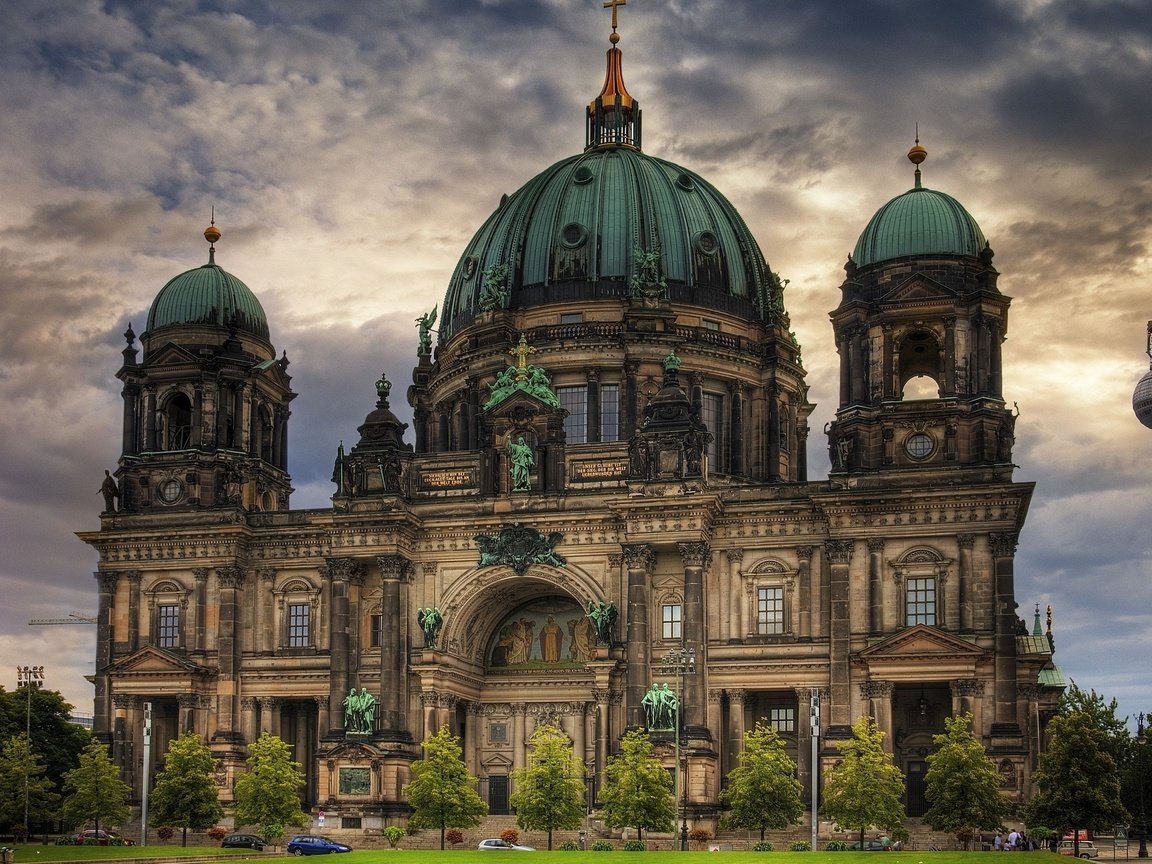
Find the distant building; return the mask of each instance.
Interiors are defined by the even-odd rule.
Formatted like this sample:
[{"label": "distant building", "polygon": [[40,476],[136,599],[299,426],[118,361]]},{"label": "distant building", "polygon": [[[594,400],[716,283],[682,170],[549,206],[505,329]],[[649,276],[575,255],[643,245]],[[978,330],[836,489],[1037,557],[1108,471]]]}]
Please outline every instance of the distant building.
[{"label": "distant building", "polygon": [[[331,429],[335,459],[331,508],[292,511],[287,464],[291,380],[256,294],[214,261],[218,228],[208,228],[209,263],[174,277],[155,297],[139,347],[130,329],[123,355],[123,449],[100,529],[79,535],[99,551],[99,617],[94,728],[140,790],[142,703],[153,704],[155,754],[187,729],[203,734],[217,756],[221,797],[228,799],[250,742],[265,730],[288,740],[307,774],[306,804],[365,828],[408,812],[400,791],[423,738],[445,724],[462,738],[465,757],[494,813],[507,812],[512,769],[526,764],[526,741],[539,722],[558,722],[588,768],[593,797],[622,732],[647,722],[643,698],[656,681],[681,691],[688,763],[686,819],[711,827],[726,774],[736,765],[743,732],[762,721],[786,738],[806,784],[811,784],[809,696],[821,694],[821,760],[830,763],[856,717],[874,715],[907,782],[907,812],[922,814],[926,757],[946,718],[969,711],[1013,801],[1026,800],[1047,720],[1064,685],[1037,610],[1031,628],[1018,617],[1012,564],[1033,488],[1013,479],[1014,419],[1001,388],[1009,305],[981,227],[955,198],[921,184],[922,146],[911,149],[915,184],[861,221],[831,325],[841,368],[837,413],[825,431],[832,467],[827,478],[808,478],[809,393],[781,282],[733,205],[702,176],[643,151],[640,105],[625,88],[615,26],[604,87],[586,109],[586,148],[540,172],[500,204],[464,249],[437,314],[422,317],[407,400],[415,413],[411,435],[391,410],[391,383],[382,375],[354,447],[335,446],[349,430]],[[681,683],[663,661],[675,649],[692,649],[698,665]],[[672,767],[672,736],[656,732],[660,752]]]}]

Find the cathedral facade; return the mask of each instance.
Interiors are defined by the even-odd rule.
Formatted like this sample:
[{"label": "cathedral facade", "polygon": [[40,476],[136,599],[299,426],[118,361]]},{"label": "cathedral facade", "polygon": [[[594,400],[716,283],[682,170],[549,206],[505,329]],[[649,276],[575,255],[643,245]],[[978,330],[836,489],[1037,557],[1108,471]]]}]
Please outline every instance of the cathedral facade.
[{"label": "cathedral facade", "polygon": [[547,168],[502,202],[464,249],[436,312],[421,318],[408,392],[412,430],[392,412],[393,383],[381,376],[355,446],[336,448],[330,508],[292,510],[286,448],[292,382],[255,293],[214,262],[218,228],[208,228],[209,263],[174,277],[157,295],[140,339],[129,329],[123,354],[123,443],[99,529],[79,535],[99,552],[95,727],[137,792],[142,788],[144,705],[151,705],[153,754],[186,730],[199,733],[215,753],[221,799],[229,801],[249,743],[265,731],[287,740],[307,775],[302,802],[348,830],[403,820],[409,811],[401,791],[424,738],[449,726],[493,813],[508,813],[512,771],[528,763],[527,741],[538,723],[558,723],[585,767],[591,805],[622,733],[655,724],[649,692],[673,693],[678,729],[652,732],[670,770],[682,755],[681,812],[686,825],[715,828],[720,793],[748,728],[763,722],[782,733],[809,791],[858,716],[874,716],[906,781],[907,814],[923,813],[925,760],[946,718],[968,712],[1013,801],[1027,799],[1047,720],[1064,685],[1038,612],[1028,625],[1018,618],[1012,563],[1033,487],[1013,480],[1014,416],[1002,393],[1001,349],[1010,308],[979,225],[956,199],[921,184],[925,148],[913,146],[914,186],[862,221],[830,323],[841,366],[838,411],[826,430],[831,473],[810,479],[806,457],[812,404],[780,281],[737,211],[704,177],[643,151],[640,105],[626,89],[615,26],[602,91],[587,107],[585,149]]}]

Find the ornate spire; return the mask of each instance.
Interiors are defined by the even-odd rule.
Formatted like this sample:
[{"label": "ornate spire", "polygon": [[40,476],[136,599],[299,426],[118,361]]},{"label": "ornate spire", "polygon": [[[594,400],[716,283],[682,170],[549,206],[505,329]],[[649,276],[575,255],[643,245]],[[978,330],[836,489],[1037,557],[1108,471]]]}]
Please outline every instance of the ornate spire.
[{"label": "ornate spire", "polygon": [[622,53],[617,45],[620,39],[617,16],[618,7],[626,4],[626,0],[604,0],[603,6],[612,10],[612,32],[609,38],[611,46],[607,53],[606,76],[601,92],[587,107],[587,123],[586,150],[602,146],[631,146],[639,149],[641,145],[641,114],[638,102],[627,92],[623,79],[622,68]]},{"label": "ornate spire", "polygon": [[907,157],[916,167],[914,174],[914,182],[915,188],[922,188],[921,179],[921,172],[919,166],[926,160],[927,154],[927,150],[920,144],[918,134],[918,127],[914,145],[907,153]]},{"label": "ornate spire", "polygon": [[215,248],[214,244],[221,238],[222,233],[215,224],[214,219],[214,208],[213,206],[212,217],[209,227],[204,230],[203,234],[206,240],[210,244],[209,255],[209,265],[214,264],[214,254]]}]

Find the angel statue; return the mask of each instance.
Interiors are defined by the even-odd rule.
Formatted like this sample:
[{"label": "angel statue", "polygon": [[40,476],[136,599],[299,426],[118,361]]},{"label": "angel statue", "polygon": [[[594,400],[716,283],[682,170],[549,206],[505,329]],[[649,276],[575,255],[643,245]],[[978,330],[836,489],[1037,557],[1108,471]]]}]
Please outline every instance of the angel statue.
[{"label": "angel statue", "polygon": [[435,649],[437,637],[443,623],[443,617],[439,609],[435,607],[417,609],[417,619],[424,635],[424,649]]},{"label": "angel statue", "polygon": [[437,319],[438,303],[430,313],[426,313],[415,319],[418,327],[419,339],[418,355],[423,356],[431,354],[431,330]]}]

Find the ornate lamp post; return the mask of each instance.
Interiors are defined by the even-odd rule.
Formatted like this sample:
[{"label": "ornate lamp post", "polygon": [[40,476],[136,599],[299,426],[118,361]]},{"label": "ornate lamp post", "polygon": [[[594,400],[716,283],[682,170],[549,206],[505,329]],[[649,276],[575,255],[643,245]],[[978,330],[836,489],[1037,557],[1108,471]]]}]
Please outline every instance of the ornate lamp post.
[{"label": "ornate lamp post", "polygon": [[1147,839],[1148,827],[1145,808],[1144,791],[1145,780],[1144,747],[1147,743],[1145,720],[1152,720],[1152,715],[1140,713],[1138,717],[1137,735],[1136,740],[1141,749],[1138,758],[1138,769],[1137,773],[1139,809],[1140,831],[1138,858],[1148,858]]},{"label": "ornate lamp post", "polygon": [[[32,695],[33,689],[42,688],[44,681],[43,666],[17,666],[18,674],[18,687],[25,687],[27,694],[26,725],[26,737],[31,751],[31,741],[30,728]],[[24,837],[26,842],[29,835],[29,767],[26,763],[24,781],[24,817],[23,821]]]},{"label": "ornate lamp post", "polygon": [[662,658],[661,674],[675,674],[676,686],[676,704],[674,721],[676,776],[676,795],[681,822],[680,829],[680,849],[685,852],[688,847],[687,804],[687,794],[688,790],[686,777],[682,776],[687,774],[687,753],[681,770],[681,742],[683,707],[683,677],[696,672],[696,652],[694,648],[671,648]]}]

